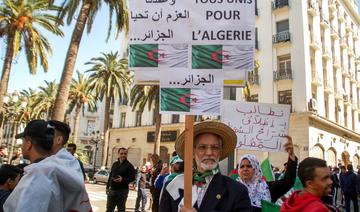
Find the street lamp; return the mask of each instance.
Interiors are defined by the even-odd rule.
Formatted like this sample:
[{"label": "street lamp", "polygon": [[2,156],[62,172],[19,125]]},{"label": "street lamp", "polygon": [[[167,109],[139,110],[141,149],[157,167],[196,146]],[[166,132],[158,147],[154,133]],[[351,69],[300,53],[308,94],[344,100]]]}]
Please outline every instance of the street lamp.
[{"label": "street lamp", "polygon": [[91,141],[95,144],[95,148],[94,152],[95,151],[93,159],[93,177],[94,179],[96,164],[96,160],[98,148],[98,143],[102,140],[104,139],[104,134],[99,131],[94,131],[92,132]]}]

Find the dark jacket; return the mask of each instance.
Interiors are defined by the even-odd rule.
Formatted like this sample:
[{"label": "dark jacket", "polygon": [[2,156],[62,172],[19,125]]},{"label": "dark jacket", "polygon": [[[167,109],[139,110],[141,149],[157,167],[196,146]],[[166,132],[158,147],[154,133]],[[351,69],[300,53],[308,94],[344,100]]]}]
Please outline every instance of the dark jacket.
[{"label": "dark jacket", "polygon": [[356,185],[356,189],[359,194],[360,192],[360,175],[358,172],[357,176],[356,181],[357,179]]},{"label": "dark jacket", "polygon": [[159,162],[156,164],[154,166],[151,173],[151,183],[150,190],[156,189],[155,188],[155,183],[156,179],[160,173],[163,167],[163,163],[160,159]]},{"label": "dark jacket", "polygon": [[[106,189],[112,188],[110,189],[113,190],[128,189],[128,187],[129,183],[135,180],[136,171],[135,170],[132,164],[127,160],[123,161],[121,164],[119,160],[115,162],[112,166],[109,178]],[[122,176],[122,181],[119,183],[113,181],[113,179],[119,177],[117,176]]]},{"label": "dark jacket", "polygon": [[81,160],[77,159],[78,161],[83,175],[84,181],[86,180],[86,176],[85,171],[83,164]]},{"label": "dark jacket", "polygon": [[11,191],[5,190],[0,190],[0,212],[3,212],[3,206],[5,202],[11,193]]},{"label": "dark jacket", "polygon": [[[279,198],[288,192],[294,185],[296,177],[297,165],[298,161],[297,157],[295,161],[292,161],[289,157],[288,160],[285,175],[284,173],[284,178],[276,181],[271,181],[267,182],[269,189],[271,197],[271,202],[275,203],[277,200]],[[261,208],[253,207],[253,212],[261,212]]]},{"label": "dark jacket", "polygon": [[270,192],[271,196],[271,200],[272,202],[276,202],[278,198],[287,193],[294,185],[296,177],[296,174],[298,161],[297,157],[295,161],[292,161],[289,157],[288,160],[285,174],[283,179],[280,180],[267,182]]},{"label": "dark jacket", "polygon": [[356,192],[356,175],[353,171],[349,171],[344,174],[342,179],[343,181],[341,187],[342,191],[345,193],[352,193]]},{"label": "dark jacket", "polygon": [[[213,212],[217,211],[226,212],[251,211],[251,207],[250,200],[248,194],[247,188],[242,184],[226,176],[224,176],[219,173],[213,176],[213,178],[209,185],[205,194],[202,201],[200,208],[197,208],[197,211],[202,212]],[[160,203],[159,210],[161,212],[177,212],[179,203],[183,197],[184,193],[183,189],[179,189],[180,197],[174,201],[166,189],[164,188]]]},{"label": "dark jacket", "polygon": [[331,179],[333,183],[332,182],[331,190],[331,194],[334,194],[335,193],[335,189],[338,189],[340,185],[340,182],[338,177],[336,173],[332,173],[331,175]]}]

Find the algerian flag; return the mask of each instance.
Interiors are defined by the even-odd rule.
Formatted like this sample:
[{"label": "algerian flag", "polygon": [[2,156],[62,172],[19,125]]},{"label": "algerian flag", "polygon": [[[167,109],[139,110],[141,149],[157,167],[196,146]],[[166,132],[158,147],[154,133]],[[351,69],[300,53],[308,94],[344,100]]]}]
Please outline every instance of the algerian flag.
[{"label": "algerian flag", "polygon": [[222,96],[222,90],[219,88],[214,88],[212,89],[192,89],[191,92],[191,112],[195,114],[219,114],[220,112],[220,104]]},{"label": "algerian flag", "polygon": [[273,203],[265,200],[261,200],[261,211],[264,212],[279,212],[280,210],[280,206]]},{"label": "algerian flag", "polygon": [[265,176],[266,181],[273,181],[275,180],[274,177],[272,170],[271,164],[270,163],[269,158],[266,158],[261,164],[261,169],[263,173],[264,178]]},{"label": "algerian flag", "polygon": [[302,190],[304,188],[301,182],[301,181],[297,175],[295,181],[293,188],[295,190]]},{"label": "algerian flag", "polygon": [[129,63],[129,67],[153,67],[174,68],[186,68],[188,63],[188,44],[131,44],[130,46]]},{"label": "algerian flag", "polygon": [[211,114],[216,115],[220,114],[220,108],[222,96],[222,88],[217,88],[206,89],[174,88],[161,88],[160,93],[160,109],[161,113],[181,112],[187,114],[195,114],[199,115],[204,114]]},{"label": "algerian flag", "polygon": [[222,69],[235,70],[233,69],[242,70],[253,70],[253,60],[254,50],[253,46],[247,45],[192,45],[192,69]]},{"label": "algerian flag", "polygon": [[190,110],[190,98],[191,94],[190,92],[191,88],[161,88],[160,99],[160,110],[163,111],[172,111],[189,112]]}]

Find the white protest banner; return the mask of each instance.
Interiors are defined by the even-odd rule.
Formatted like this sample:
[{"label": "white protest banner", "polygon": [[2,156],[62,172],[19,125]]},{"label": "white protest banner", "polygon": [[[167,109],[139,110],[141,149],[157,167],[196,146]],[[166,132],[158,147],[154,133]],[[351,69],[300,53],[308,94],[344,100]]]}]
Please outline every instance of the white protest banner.
[{"label": "white protest banner", "polygon": [[223,80],[224,72],[220,70],[182,70],[180,71],[160,71],[161,78],[160,85],[160,113],[165,114],[170,114],[199,115],[220,115],[223,92]]},{"label": "white protest banner", "polygon": [[286,139],[282,136],[288,135],[290,111],[290,105],[255,103],[223,100],[222,121],[227,124],[236,132],[238,141],[237,148],[242,149],[264,151],[274,152],[275,151],[282,151],[283,149],[282,145]]},{"label": "white protest banner", "polygon": [[[132,0],[130,4],[129,27],[129,70],[135,70],[135,77],[136,83],[146,83],[149,79],[152,83],[160,80],[161,75],[155,72],[159,70],[180,69],[184,68],[191,69],[223,69],[225,72],[238,70],[230,74],[226,74],[224,79],[226,84],[242,86],[245,79],[244,72],[253,70],[255,35],[255,0],[249,0]],[[147,74],[142,70],[147,70],[154,73]]]},{"label": "white protest banner", "polygon": [[224,73],[220,70],[194,70],[166,71],[163,70],[158,72],[161,76],[160,87],[179,88],[206,88],[223,87],[223,82]]},{"label": "white protest banner", "polygon": [[[230,44],[239,44],[239,42],[245,40],[254,45],[255,11],[255,0],[172,0],[168,1],[164,0],[131,0],[130,5],[129,30],[129,43],[192,43],[194,40],[191,35],[195,35],[200,29],[205,36],[197,37],[197,40],[201,39],[208,44],[223,44],[224,42]],[[208,39],[208,35],[213,34],[213,39]]]}]

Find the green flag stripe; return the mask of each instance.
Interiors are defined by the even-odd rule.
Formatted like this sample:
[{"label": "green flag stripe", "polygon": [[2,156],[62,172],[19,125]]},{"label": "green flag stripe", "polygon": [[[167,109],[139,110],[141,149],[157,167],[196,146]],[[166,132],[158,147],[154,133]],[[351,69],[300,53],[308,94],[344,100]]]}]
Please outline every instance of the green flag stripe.
[{"label": "green flag stripe", "polygon": [[221,69],[222,67],[222,63],[213,59],[211,54],[214,54],[215,58],[217,58],[222,61],[222,57],[221,53],[222,49],[222,45],[193,45],[192,48],[192,68],[195,69]]},{"label": "green flag stripe", "polygon": [[[189,96],[191,89],[187,88],[161,88],[161,92],[160,105],[161,111],[172,111],[189,112],[190,110],[190,98]],[[186,103],[186,104],[181,103],[182,98]]]},{"label": "green flag stripe", "polygon": [[131,45],[130,46],[129,67],[158,67],[158,62],[155,60],[158,60],[158,52],[155,50],[159,49],[157,44],[133,44]]},{"label": "green flag stripe", "polygon": [[266,181],[273,181],[275,180],[274,177],[271,166],[269,159],[270,158],[266,158],[261,164],[261,168],[263,173],[263,175],[266,179]]}]

